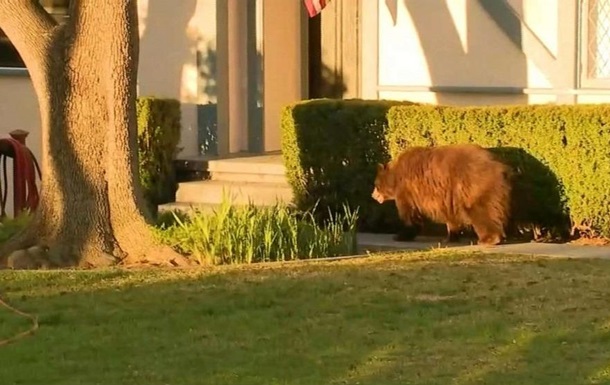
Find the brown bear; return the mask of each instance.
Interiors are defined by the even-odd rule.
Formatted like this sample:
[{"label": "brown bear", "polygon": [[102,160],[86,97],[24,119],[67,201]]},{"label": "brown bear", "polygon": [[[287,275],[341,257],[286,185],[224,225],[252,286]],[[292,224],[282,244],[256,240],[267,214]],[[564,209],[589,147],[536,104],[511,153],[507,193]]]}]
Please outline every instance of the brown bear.
[{"label": "brown bear", "polygon": [[477,145],[471,144],[459,144],[433,147],[412,147],[406,150],[395,159],[384,165],[379,163],[372,197],[380,203],[389,200],[395,200],[400,218],[409,227],[419,223],[423,216],[434,222],[446,224],[448,233],[447,242],[456,241],[462,228],[471,225],[477,235],[479,244],[496,245],[505,238],[505,229],[509,218],[511,185],[510,181],[511,173],[510,168],[495,158],[491,152]]}]

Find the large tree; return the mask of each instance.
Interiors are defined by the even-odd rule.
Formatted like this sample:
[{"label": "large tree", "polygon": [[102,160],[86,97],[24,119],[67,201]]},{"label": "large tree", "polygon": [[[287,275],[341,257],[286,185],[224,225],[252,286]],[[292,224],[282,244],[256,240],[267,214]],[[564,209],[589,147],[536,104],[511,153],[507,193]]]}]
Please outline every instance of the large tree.
[{"label": "large tree", "polygon": [[136,0],[72,0],[67,23],[58,24],[36,0],[0,0],[0,26],[14,45],[26,64],[39,104],[42,135],[42,163],[41,201],[30,226],[0,249],[0,264],[12,252],[38,245],[46,251],[45,255],[57,263],[68,265],[91,266],[148,261],[159,263],[183,261],[172,249],[160,245],[154,238],[149,225],[150,215],[145,208],[139,183],[137,158],[136,93],[139,41]]}]

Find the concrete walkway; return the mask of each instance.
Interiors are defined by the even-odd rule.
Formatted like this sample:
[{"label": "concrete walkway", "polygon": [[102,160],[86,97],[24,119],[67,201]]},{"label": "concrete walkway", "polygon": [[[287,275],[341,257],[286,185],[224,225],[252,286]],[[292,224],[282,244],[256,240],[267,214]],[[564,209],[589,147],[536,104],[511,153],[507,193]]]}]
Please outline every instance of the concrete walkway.
[{"label": "concrete walkway", "polygon": [[495,246],[480,246],[461,243],[446,244],[442,242],[442,238],[434,237],[419,237],[413,242],[397,242],[392,240],[393,234],[382,234],[358,233],[358,241],[360,252],[397,251],[422,251],[440,248],[461,251],[477,251],[485,253],[493,253],[516,254],[535,255],[551,257],[574,258],[601,258],[610,259],[610,246],[602,246],[566,244],[537,243],[533,242],[513,244],[507,244]]}]

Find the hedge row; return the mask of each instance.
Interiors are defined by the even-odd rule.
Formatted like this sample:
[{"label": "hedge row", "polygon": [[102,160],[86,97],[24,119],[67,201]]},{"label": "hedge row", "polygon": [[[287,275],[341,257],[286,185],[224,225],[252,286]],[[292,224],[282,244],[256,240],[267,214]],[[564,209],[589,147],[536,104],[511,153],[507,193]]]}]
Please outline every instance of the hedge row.
[{"label": "hedge row", "polygon": [[371,199],[376,164],[387,161],[408,146],[459,143],[476,143],[490,148],[514,168],[516,175],[516,197],[521,207],[527,208],[520,219],[534,221],[545,226],[567,227],[566,218],[577,224],[586,224],[610,237],[610,107],[605,105],[484,107],[449,107],[421,105],[405,102],[322,99],[302,102],[284,108],[282,119],[282,148],[289,181],[294,188],[297,207],[309,210],[317,201],[322,211],[339,209],[346,201],[352,207],[360,206],[361,230],[376,231],[395,231],[399,222],[393,204],[379,205]]},{"label": "hedge row", "polygon": [[512,148],[519,151],[505,151],[507,162],[515,162],[514,154],[523,157],[517,160],[517,167],[534,169],[529,171],[529,191],[518,198],[530,200],[529,210],[535,210],[539,220],[557,221],[561,210],[568,214],[572,224],[589,226],[606,236],[610,236],[610,105],[530,105],[505,107],[444,107],[436,106],[400,107],[392,109],[388,112],[389,129],[387,133],[387,143],[390,154],[395,155],[408,146],[419,145],[436,145],[456,143],[476,143],[486,147],[493,147],[506,150]]},{"label": "hedge row", "polygon": [[180,102],[174,99],[168,99],[149,97],[139,97],[136,102],[137,112],[139,164],[140,179],[144,195],[151,211],[156,214],[158,204],[174,201],[177,186],[173,161],[177,153],[181,130],[181,117]]}]

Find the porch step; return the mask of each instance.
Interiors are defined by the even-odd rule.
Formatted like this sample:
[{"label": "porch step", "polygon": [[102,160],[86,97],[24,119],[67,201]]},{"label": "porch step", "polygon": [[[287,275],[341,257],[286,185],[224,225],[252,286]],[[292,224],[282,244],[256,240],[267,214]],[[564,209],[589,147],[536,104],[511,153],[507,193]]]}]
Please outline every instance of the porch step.
[{"label": "porch step", "polygon": [[281,155],[264,155],[266,156],[243,157],[209,161],[207,168],[211,180],[223,181],[246,182],[277,183],[278,184],[286,183],[285,172],[285,168],[282,162]]},{"label": "porch step", "polygon": [[181,159],[176,161],[176,168],[185,177],[180,179],[176,196],[176,202],[159,206],[159,210],[163,211],[172,210],[191,211],[195,208],[205,212],[211,211],[222,203],[224,196],[235,205],[244,205],[250,203],[262,206],[270,206],[279,202],[287,204],[291,203],[293,196],[292,189],[287,182],[281,153],[268,153],[263,155],[243,154],[235,154],[228,158],[206,157],[197,157]]},{"label": "porch step", "polygon": [[265,173],[254,173],[222,172],[218,172],[216,171],[210,174],[210,180],[220,181],[235,182],[267,183],[278,184],[283,184],[287,183],[285,175],[280,175]]},{"label": "porch step", "polygon": [[208,160],[207,171],[213,174],[218,173],[227,174],[231,173],[244,174],[261,174],[281,176],[285,174],[285,167],[283,163],[281,155],[262,155],[260,156],[253,156],[241,157],[213,160]]},{"label": "porch step", "polygon": [[183,182],[208,179],[220,181],[241,182],[286,183],[285,170],[281,154],[273,153],[275,154],[255,155],[245,155],[241,154],[233,155],[233,157],[220,159],[212,157],[195,157],[182,159],[175,161],[175,166],[179,177],[179,181]]},{"label": "porch step", "polygon": [[228,181],[220,180],[207,180],[203,181],[181,182],[176,193],[176,202],[181,203],[186,203],[221,204],[224,195],[235,204],[247,204],[250,202],[257,205],[272,205],[278,202],[290,203],[293,195],[291,187],[286,183],[256,182]]}]

